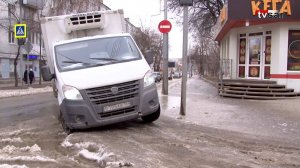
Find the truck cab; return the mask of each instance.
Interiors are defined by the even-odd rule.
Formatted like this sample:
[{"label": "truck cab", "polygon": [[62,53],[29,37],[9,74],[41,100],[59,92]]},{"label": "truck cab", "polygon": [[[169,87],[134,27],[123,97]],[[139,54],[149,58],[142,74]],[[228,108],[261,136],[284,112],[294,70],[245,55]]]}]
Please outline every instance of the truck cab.
[{"label": "truck cab", "polygon": [[[101,126],[141,118],[146,122],[151,122],[157,120],[160,114],[160,108],[154,76],[146,60],[129,33],[124,32],[124,19],[122,10],[116,11],[100,11],[98,12],[59,16],[44,18],[41,24],[42,28],[47,56],[48,65],[42,68],[42,75],[44,80],[54,80],[54,84],[56,89],[59,108],[58,116],[64,130],[69,133],[75,129],[82,129]],[[99,18],[103,20],[95,22]]]}]

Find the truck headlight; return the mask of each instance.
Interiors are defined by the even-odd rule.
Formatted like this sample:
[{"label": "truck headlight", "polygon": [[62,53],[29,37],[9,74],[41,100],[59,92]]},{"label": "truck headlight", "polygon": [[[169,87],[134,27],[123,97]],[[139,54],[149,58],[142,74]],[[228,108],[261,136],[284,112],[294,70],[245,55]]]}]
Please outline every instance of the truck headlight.
[{"label": "truck headlight", "polygon": [[155,83],[155,79],[153,73],[152,75],[152,71],[148,71],[145,75],[144,78],[144,88],[145,88]]},{"label": "truck headlight", "polygon": [[75,88],[71,86],[63,85],[62,89],[63,91],[63,93],[66,99],[73,100],[83,100],[83,99],[79,91]]}]

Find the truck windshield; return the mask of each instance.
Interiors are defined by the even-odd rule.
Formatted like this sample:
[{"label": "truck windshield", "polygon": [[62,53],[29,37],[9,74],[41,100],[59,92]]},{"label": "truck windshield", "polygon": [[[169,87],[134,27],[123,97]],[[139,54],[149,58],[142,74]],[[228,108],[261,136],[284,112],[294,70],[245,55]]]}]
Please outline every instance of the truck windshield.
[{"label": "truck windshield", "polygon": [[96,66],[101,66],[116,63],[141,59],[139,51],[132,39],[128,36],[124,36],[120,37],[116,37],[102,38],[82,41],[59,45],[55,47],[56,62],[60,71],[65,71],[69,70],[86,68]]}]

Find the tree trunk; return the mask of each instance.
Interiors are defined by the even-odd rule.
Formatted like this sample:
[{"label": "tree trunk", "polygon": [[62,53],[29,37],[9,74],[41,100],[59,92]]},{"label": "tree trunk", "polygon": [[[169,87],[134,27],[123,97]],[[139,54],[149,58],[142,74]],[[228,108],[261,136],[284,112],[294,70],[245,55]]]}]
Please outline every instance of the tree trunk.
[{"label": "tree trunk", "polygon": [[18,50],[16,58],[14,60],[14,71],[15,83],[15,87],[18,87],[18,75],[17,68],[18,62],[18,58],[20,54],[20,49],[21,45],[18,45]]}]

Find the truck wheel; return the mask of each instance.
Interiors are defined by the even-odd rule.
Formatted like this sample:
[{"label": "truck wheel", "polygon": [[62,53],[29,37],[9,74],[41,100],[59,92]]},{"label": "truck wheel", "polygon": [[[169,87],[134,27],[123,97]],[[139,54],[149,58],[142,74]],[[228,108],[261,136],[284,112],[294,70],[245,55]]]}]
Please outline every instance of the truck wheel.
[{"label": "truck wheel", "polygon": [[156,112],[153,113],[149,115],[141,117],[143,121],[147,122],[148,123],[152,122],[158,119],[160,115],[160,107],[159,107]]},{"label": "truck wheel", "polygon": [[72,133],[73,133],[74,130],[69,128],[66,124],[64,119],[62,115],[62,114],[61,110],[59,116],[59,121],[62,127],[64,132],[68,135]]}]

